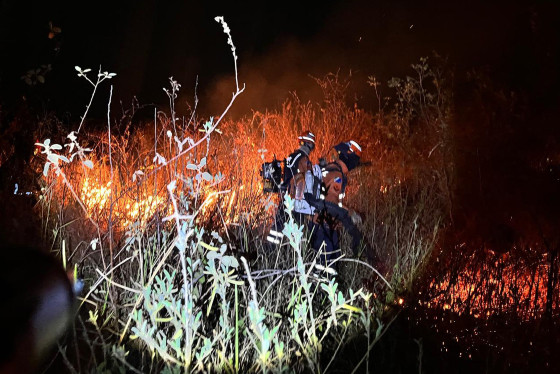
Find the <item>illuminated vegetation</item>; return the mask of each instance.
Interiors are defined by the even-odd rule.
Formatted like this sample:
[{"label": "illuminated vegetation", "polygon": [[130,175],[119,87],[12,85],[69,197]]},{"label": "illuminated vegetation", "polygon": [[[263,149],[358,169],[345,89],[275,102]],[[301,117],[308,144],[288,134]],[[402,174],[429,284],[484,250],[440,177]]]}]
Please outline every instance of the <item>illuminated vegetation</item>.
[{"label": "illuminated vegetation", "polygon": [[[155,111],[153,121],[132,129],[131,122],[135,107],[117,125],[109,124],[106,131],[89,131],[85,122],[82,133],[58,134],[64,147],[48,139],[39,144],[43,188],[41,198],[47,235],[71,266],[77,264],[87,283],[73,340],[65,343],[76,348],[85,344],[92,355],[64,348],[60,350],[70,370],[162,372],[329,372],[346,342],[364,335],[368,343],[351,369],[369,369],[369,352],[402,307],[415,297],[417,282],[452,215],[454,175],[450,93],[440,62],[430,68],[427,58],[412,66],[413,76],[389,81],[394,96],[389,99],[382,98],[380,82],[370,76],[371,93],[379,96],[379,112],[374,115],[349,103],[346,96],[349,82],[334,73],[316,81],[324,91],[323,103],[302,102],[295,94],[286,100],[280,109],[232,120],[227,117],[228,106],[219,118],[199,119],[196,113],[176,114],[174,103],[181,85],[170,78],[170,112]],[[318,147],[312,157],[324,156],[333,144],[352,138],[364,146],[363,159],[372,163],[349,175],[348,206],[356,208],[363,216],[364,247],[360,258],[352,258],[348,242],[343,240],[343,257],[336,277],[315,267],[315,252],[306,247],[306,232],[291,220],[285,229],[286,241],[272,249],[265,245],[265,233],[273,217],[280,196],[263,194],[259,172],[262,161],[283,157],[296,147],[297,135],[305,128],[318,133]],[[484,317],[496,310],[517,312],[526,320],[543,311],[543,300],[535,290],[543,287],[547,269],[518,266],[497,257],[495,267],[453,267],[430,281],[424,306]],[[374,251],[388,268],[389,287],[372,270],[363,251]],[[95,88],[112,74],[102,72],[97,82],[87,79],[88,70],[77,69]],[[244,92],[236,78],[233,99]],[[227,25],[223,24],[235,59],[235,51]]]}]

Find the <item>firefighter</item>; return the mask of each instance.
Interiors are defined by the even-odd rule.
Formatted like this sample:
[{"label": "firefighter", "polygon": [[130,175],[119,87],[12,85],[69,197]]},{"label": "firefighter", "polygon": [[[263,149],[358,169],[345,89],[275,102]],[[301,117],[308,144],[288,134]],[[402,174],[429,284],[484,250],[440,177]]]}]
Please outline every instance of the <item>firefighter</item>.
[{"label": "firefighter", "polygon": [[[316,209],[308,203],[305,199],[306,194],[317,197],[319,193],[321,173],[319,165],[312,165],[309,156],[315,147],[315,135],[310,131],[306,129],[298,138],[300,146],[286,158],[284,169],[283,181],[280,187],[280,191],[283,195],[287,192],[294,200],[294,209],[292,213],[295,219],[298,224],[304,224],[311,220]],[[279,244],[283,236],[282,230],[287,218],[282,197],[276,215],[276,221],[267,238],[270,243]]]},{"label": "firefighter", "polygon": [[362,149],[357,142],[351,140],[334,146],[329,155],[330,162],[322,167],[322,184],[319,199],[306,194],[307,201],[315,208],[313,221],[311,226],[313,234],[311,240],[312,247],[317,251],[321,251],[319,260],[324,265],[329,265],[340,256],[339,242],[340,238],[340,230],[343,226],[352,237],[352,249],[357,256],[362,237],[357,225],[361,222],[361,218],[355,211],[347,209],[342,204],[347,184],[347,173],[359,166]]},{"label": "firefighter", "polygon": [[310,153],[315,149],[315,135],[309,131],[304,131],[298,138],[300,147],[297,149],[287,157],[284,170],[283,187],[284,191],[293,192],[289,189],[293,189],[294,177],[303,174],[307,171],[311,170],[312,166],[309,157]]}]

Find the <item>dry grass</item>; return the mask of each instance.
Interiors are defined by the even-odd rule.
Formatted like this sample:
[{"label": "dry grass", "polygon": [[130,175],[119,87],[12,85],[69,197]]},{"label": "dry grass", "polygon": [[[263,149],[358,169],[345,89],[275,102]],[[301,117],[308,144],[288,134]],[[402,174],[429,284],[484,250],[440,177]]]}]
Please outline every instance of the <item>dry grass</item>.
[{"label": "dry grass", "polygon": [[[373,317],[383,315],[383,303],[398,304],[396,295],[410,289],[434,246],[437,234],[449,211],[449,181],[441,177],[450,175],[441,123],[449,119],[437,92],[429,94],[418,82],[403,88],[410,95],[407,102],[397,101],[395,108],[373,115],[347,102],[348,82],[333,74],[317,81],[324,93],[323,103],[302,102],[296,95],[289,97],[278,111],[258,113],[235,122],[224,117],[201,122],[193,112],[178,120],[175,113],[154,112],[154,121],[130,131],[129,116],[112,132],[90,133],[81,141],[91,145],[91,152],[82,152],[73,163],[59,162],[44,180],[43,200],[44,220],[55,250],[62,252],[70,265],[78,265],[86,280],[88,293],[82,298],[82,307],[90,313],[88,322],[96,328],[93,337],[80,328],[92,351],[104,351],[103,365],[129,365],[122,354],[122,342],[139,351],[134,364],[151,373],[173,364],[200,370],[208,365],[230,371],[280,371],[290,368],[318,370],[324,364],[320,351],[335,352],[354,334],[367,330],[368,344],[376,341],[387,326]],[[367,266],[350,259],[352,251],[343,239],[343,251],[350,262],[343,262],[336,282],[327,278],[309,281],[316,253],[307,249],[305,235],[295,225],[288,229],[294,240],[271,250],[264,245],[264,232],[272,220],[279,196],[263,195],[259,172],[262,161],[284,157],[297,147],[297,135],[306,128],[316,133],[318,145],[311,158],[314,162],[338,142],[354,139],[364,146],[364,159],[372,164],[349,175],[348,205],[362,214],[365,242],[391,270],[392,291],[388,293]],[[78,357],[66,357],[68,365],[100,366],[94,356],[82,363]],[[151,364],[144,355],[154,350],[162,360]],[[180,350],[167,346],[181,330]],[[143,343],[128,342],[132,327]],[[158,317],[158,299],[165,304],[164,315]],[[177,313],[181,305],[188,310],[189,318]],[[246,272],[238,266],[248,258]],[[112,362],[106,354],[114,348]],[[142,321],[151,321],[152,331]],[[95,165],[90,171],[86,159]]]}]

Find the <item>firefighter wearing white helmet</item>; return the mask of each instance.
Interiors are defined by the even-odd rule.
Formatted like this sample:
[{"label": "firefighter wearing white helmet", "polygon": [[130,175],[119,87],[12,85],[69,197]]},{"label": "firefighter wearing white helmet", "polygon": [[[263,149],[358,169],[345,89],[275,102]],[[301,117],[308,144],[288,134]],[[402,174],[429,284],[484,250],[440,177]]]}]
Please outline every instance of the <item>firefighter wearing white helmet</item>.
[{"label": "firefighter wearing white helmet", "polygon": [[[321,173],[319,165],[312,165],[309,156],[315,147],[315,135],[307,129],[298,136],[300,146],[286,158],[284,169],[283,182],[280,189],[282,194],[287,192],[294,200],[294,210],[292,214],[298,223],[303,223],[312,219],[315,209],[305,199],[305,194],[310,194],[318,197],[319,194]],[[281,233],[284,223],[287,218],[283,202],[281,201],[277,210],[275,229],[271,230],[270,235],[267,236],[267,240],[272,243],[280,242],[283,235]]]},{"label": "firefighter wearing white helmet", "polygon": [[302,133],[298,138],[300,147],[287,157],[284,172],[284,179],[283,183],[284,189],[289,191],[293,177],[301,173],[305,173],[306,171],[311,169],[311,163],[308,157],[315,147],[315,136],[312,132],[307,130]]}]

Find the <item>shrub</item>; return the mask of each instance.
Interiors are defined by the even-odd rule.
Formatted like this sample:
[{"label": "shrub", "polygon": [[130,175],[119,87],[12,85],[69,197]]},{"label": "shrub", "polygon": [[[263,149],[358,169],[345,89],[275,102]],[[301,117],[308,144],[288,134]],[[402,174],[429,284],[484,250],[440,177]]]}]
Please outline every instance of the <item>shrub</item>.
[{"label": "shrub", "polygon": [[[179,119],[174,103],[181,85],[170,78],[170,113],[154,112],[153,133],[151,127],[115,133],[109,122],[106,134],[89,134],[89,147],[79,141],[87,110],[77,131],[70,133],[64,146],[47,139],[38,145],[45,156],[43,202],[55,242],[68,264],[80,264],[89,290],[82,300],[82,314],[87,310],[89,329],[79,315],[81,338],[92,352],[88,360],[60,348],[70,370],[84,366],[98,372],[110,371],[175,372],[187,371],[254,372],[328,371],[345,342],[363,333],[369,342],[356,369],[365,361],[369,366],[368,352],[387,328],[387,305],[398,305],[397,295],[412,285],[433,245],[441,222],[445,220],[447,189],[433,175],[445,169],[445,134],[435,138],[436,144],[428,153],[425,142],[414,146],[416,137],[432,134],[445,118],[444,104],[439,96],[429,96],[422,83],[430,71],[424,59],[415,69],[420,73],[418,80],[407,80],[406,89],[396,83],[398,103],[390,114],[376,117],[345,103],[347,83],[334,74],[317,80],[326,95],[322,105],[301,102],[295,95],[286,101],[279,112],[256,113],[239,121],[226,120],[228,109],[243,90],[237,80],[233,98],[221,116],[199,123],[194,112]],[[283,138],[294,143],[299,132],[316,124],[326,130],[317,154],[327,153],[329,146],[352,137],[366,145],[365,156],[375,167],[363,169],[352,177],[349,202],[362,210],[366,243],[392,268],[390,292],[380,282],[370,282],[373,272],[366,262],[346,257],[341,259],[340,275],[316,265],[317,253],[306,246],[308,233],[291,218],[284,229],[286,241],[272,250],[264,247],[263,234],[279,198],[262,195],[258,171],[263,159],[273,154],[283,155],[290,144],[269,141]],[[412,150],[424,155],[415,174],[404,172],[393,159]],[[98,85],[115,74],[99,71],[96,82],[88,78],[89,69],[76,69],[93,86],[93,97]],[[217,19],[223,26],[236,63],[236,55],[229,29],[222,19]],[[379,134],[405,126],[410,129],[391,137]],[[285,207],[290,213],[294,203],[286,196]],[[418,116],[422,119],[414,131],[410,125]],[[238,167],[227,166],[233,156]],[[343,253],[351,250],[343,243]]]}]

